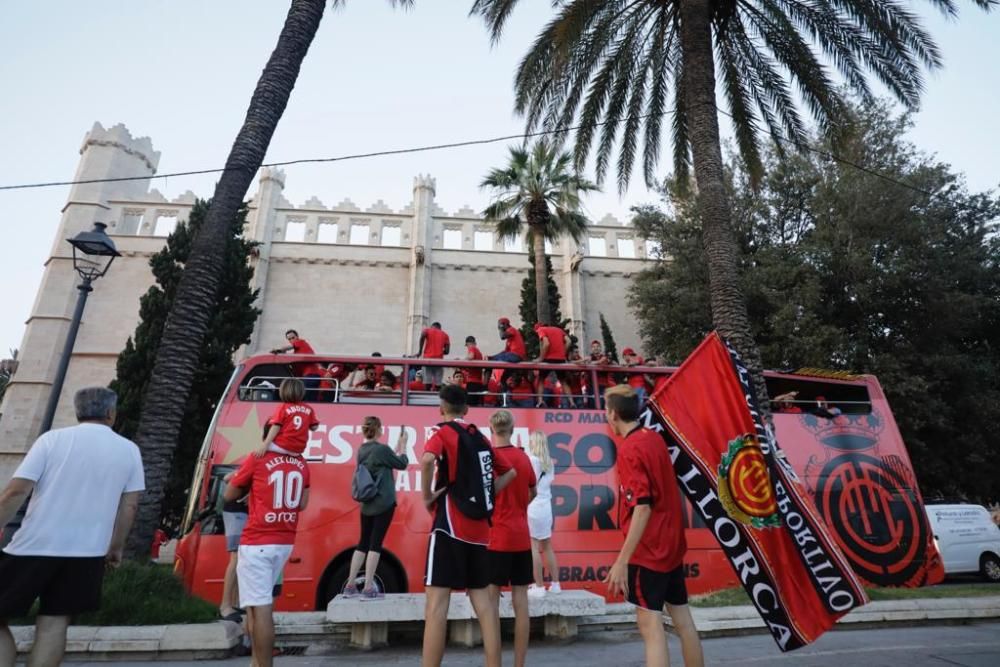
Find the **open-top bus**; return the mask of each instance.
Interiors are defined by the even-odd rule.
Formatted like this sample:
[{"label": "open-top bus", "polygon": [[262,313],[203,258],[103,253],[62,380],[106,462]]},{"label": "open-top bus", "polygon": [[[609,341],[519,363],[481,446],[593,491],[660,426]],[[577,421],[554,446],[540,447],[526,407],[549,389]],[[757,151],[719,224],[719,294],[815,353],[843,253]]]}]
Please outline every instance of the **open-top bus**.
[{"label": "open-top bus", "polygon": [[[386,427],[385,441],[394,444],[402,427],[408,429],[409,468],[396,472],[397,508],[385,542],[375,581],[385,592],[421,591],[431,516],[421,503],[419,457],[440,419],[435,392],[416,390],[410,381],[421,366],[435,365],[494,373],[561,371],[578,373],[577,393],[570,402],[545,394],[526,399],[495,390],[472,394],[468,419],[488,435],[489,416],[496,407],[507,406],[515,415],[514,445],[526,446],[532,429],[545,431],[555,466],[553,544],[558,555],[562,588],[582,588],[605,594],[602,582],[623,541],[618,525],[616,447],[600,406],[597,388],[642,373],[653,383],[674,369],[659,367],[580,366],[317,355],[260,355],[241,361],[220,401],[199,455],[174,567],[190,591],[208,600],[219,601],[227,559],[219,501],[223,477],[260,443],[265,423],[275,409],[279,382],[317,363],[341,370],[336,379],[311,382],[309,398],[321,422],[304,451],[313,475],[309,505],[301,517],[294,550],[285,570],[283,589],[275,609],[289,611],[322,609],[345,585],[348,566],[359,532],[359,505],[351,499],[350,488],[364,416],[376,414]],[[912,467],[882,389],[874,377],[826,377],[768,372],[767,381],[770,396],[798,392],[773,419],[779,443],[858,573],[871,584],[910,586],[923,584],[934,553]],[[714,538],[686,504],[688,554],[684,564],[690,593],[697,594],[737,585],[737,580]],[[351,379],[382,368],[405,380],[397,387],[370,388],[372,383]]]}]

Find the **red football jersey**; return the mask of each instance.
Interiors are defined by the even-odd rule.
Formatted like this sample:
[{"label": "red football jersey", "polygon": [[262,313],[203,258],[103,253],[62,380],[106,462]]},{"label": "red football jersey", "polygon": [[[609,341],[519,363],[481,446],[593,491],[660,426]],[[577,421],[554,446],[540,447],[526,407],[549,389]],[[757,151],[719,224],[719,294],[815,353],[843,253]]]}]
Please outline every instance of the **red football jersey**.
[{"label": "red football jersey", "polygon": [[565,342],[565,333],[561,328],[553,326],[543,326],[536,329],[540,339],[544,338],[549,340],[549,347],[543,361],[566,361],[567,357]]},{"label": "red football jersey", "polygon": [[[488,521],[472,519],[463,514],[446,491],[437,503],[432,530],[444,532],[460,540],[474,544],[487,545],[490,538],[490,527]],[[439,428],[425,445],[424,451],[433,453],[438,458],[438,466],[442,465],[443,459],[447,466],[446,475],[449,480],[455,479],[457,473],[459,436],[452,428]],[[493,457],[494,475],[499,476],[511,468],[498,459],[494,453]],[[470,427],[464,420],[458,419],[454,421],[465,428]]]},{"label": "red football jersey", "polygon": [[281,403],[269,421],[270,425],[280,425],[280,430],[273,443],[291,453],[300,454],[305,450],[309,437],[311,426],[320,424],[312,407],[305,403]]},{"label": "red football jersey", "polygon": [[627,535],[634,508],[639,504],[651,505],[651,516],[637,548],[629,562],[659,572],[668,572],[682,564],[686,549],[680,493],[667,447],[660,435],[646,428],[637,427],[627,435],[618,449],[617,466],[620,485],[619,519],[623,533]]},{"label": "red football jersey", "polygon": [[443,330],[432,327],[424,328],[422,333],[426,338],[422,355],[424,358],[439,359],[443,358],[445,353],[444,351],[445,345],[450,345],[450,338]]},{"label": "red football jersey", "polygon": [[502,462],[504,467],[516,469],[516,477],[502,490],[496,494],[495,505],[489,539],[488,549],[492,551],[515,552],[530,551],[531,546],[527,515],[527,510],[529,503],[529,489],[535,487],[537,481],[530,460],[522,449],[513,446],[493,447],[496,462]]},{"label": "red football jersey", "polygon": [[[299,367],[293,367],[297,375],[301,377],[307,376],[320,375],[324,373],[323,367],[318,364],[307,364]],[[293,349],[292,354],[316,354],[311,345],[305,339],[297,338],[290,343]]]},{"label": "red football jersey", "polygon": [[527,357],[526,349],[522,334],[519,330],[513,327],[508,327],[505,332],[506,338],[505,351],[513,353],[517,355],[523,360]]},{"label": "red football jersey", "polygon": [[643,373],[631,373],[628,378],[628,385],[634,388],[644,388],[648,387],[648,384]]},{"label": "red football jersey", "polygon": [[[486,369],[474,368],[468,368],[463,370],[467,382],[478,383],[482,384],[484,381],[484,376]],[[472,360],[483,360],[484,356],[477,346],[473,345],[468,348],[469,358]]]},{"label": "red football jersey", "polygon": [[248,520],[241,537],[240,545],[278,545],[294,543],[302,499],[310,484],[309,467],[302,457],[267,452],[263,457],[247,456],[230,483],[235,486],[250,488],[248,505],[249,513]]}]

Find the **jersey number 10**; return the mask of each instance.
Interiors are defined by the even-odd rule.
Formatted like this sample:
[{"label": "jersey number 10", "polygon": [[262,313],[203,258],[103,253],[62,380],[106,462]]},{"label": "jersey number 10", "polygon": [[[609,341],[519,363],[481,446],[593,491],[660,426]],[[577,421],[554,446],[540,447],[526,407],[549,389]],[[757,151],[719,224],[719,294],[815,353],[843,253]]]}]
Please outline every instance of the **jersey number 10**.
[{"label": "jersey number 10", "polygon": [[301,472],[295,470],[289,471],[277,470],[269,476],[268,481],[269,486],[273,487],[273,510],[288,509],[297,509],[301,501],[303,490],[303,477]]}]

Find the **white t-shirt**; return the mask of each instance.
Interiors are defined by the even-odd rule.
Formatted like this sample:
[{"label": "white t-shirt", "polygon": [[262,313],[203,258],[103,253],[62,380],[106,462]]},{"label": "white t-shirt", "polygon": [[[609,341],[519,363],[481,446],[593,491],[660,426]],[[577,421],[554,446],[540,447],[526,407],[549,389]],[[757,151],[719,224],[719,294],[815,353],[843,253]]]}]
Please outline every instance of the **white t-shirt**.
[{"label": "white t-shirt", "polygon": [[35,486],[22,525],[4,551],[12,555],[27,556],[98,557],[107,555],[122,493],[144,490],[144,475],[139,449],[134,443],[118,435],[105,425],[93,423],[83,423],[76,426],[47,432],[33,444],[13,477],[35,481]]},{"label": "white t-shirt", "polygon": [[554,468],[543,475],[539,458],[529,453],[529,459],[536,477],[536,496],[529,505],[529,512],[533,506],[537,509],[545,509],[551,512],[551,486],[554,476]]}]

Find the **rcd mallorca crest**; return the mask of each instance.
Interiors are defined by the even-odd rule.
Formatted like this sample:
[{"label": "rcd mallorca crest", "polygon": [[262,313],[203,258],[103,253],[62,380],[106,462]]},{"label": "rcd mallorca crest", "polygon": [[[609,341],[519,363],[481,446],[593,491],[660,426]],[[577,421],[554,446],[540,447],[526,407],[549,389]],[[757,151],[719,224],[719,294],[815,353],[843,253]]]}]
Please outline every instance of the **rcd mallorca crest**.
[{"label": "rcd mallorca crest", "polygon": [[771,480],[763,453],[755,437],[746,433],[730,441],[728,447],[728,452],[722,457],[718,470],[718,495],[723,506],[732,519],[756,528],[778,527],[781,523]]},{"label": "rcd mallorca crest", "polygon": [[816,481],[813,490],[815,505],[833,529],[839,543],[857,573],[872,584],[886,586],[921,586],[927,573],[923,555],[928,539],[928,530],[915,492],[916,482],[897,454],[882,455],[879,450],[879,435],[886,425],[877,411],[866,414],[841,415],[831,419],[811,415],[803,416],[803,425],[824,445],[825,457],[812,457],[806,469],[811,469],[807,477]]}]

